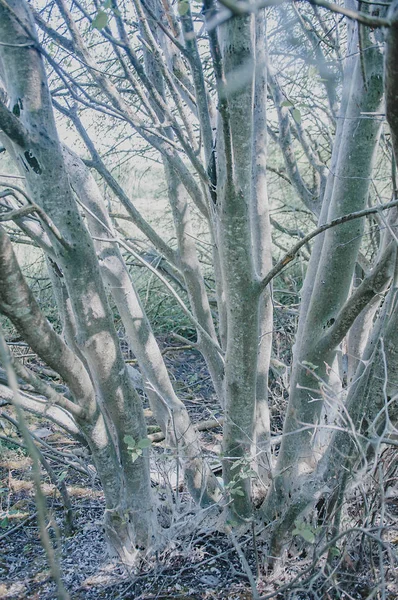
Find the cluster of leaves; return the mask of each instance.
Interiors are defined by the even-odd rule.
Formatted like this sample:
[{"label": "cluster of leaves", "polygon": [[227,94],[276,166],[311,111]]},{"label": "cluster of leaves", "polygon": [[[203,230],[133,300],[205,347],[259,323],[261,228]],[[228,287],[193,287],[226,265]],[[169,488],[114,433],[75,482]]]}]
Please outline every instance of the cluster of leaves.
[{"label": "cluster of leaves", "polygon": [[[303,540],[312,545],[315,545],[316,537],[319,533],[320,529],[313,527],[304,521],[302,520],[296,520],[294,524],[295,527],[292,531],[292,535],[301,537]],[[340,556],[340,550],[336,546],[332,546],[329,550],[330,557],[336,557]]]},{"label": "cluster of leaves", "polygon": [[127,435],[123,438],[126,444],[129,452],[131,454],[132,462],[134,462],[143,454],[143,450],[151,446],[151,442],[148,438],[144,438],[140,440],[136,441],[131,435]]},{"label": "cluster of leaves", "polygon": [[256,472],[252,469],[250,457],[245,456],[238,460],[232,465],[231,470],[236,472],[234,476],[230,482],[225,486],[225,488],[231,496],[244,496],[244,493],[242,489],[242,481],[246,479],[252,478],[256,476]]}]

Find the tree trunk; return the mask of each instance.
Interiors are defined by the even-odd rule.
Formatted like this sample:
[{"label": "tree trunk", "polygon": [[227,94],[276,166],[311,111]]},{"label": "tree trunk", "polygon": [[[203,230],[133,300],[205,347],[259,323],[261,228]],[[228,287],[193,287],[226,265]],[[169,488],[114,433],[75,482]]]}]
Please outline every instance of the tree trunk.
[{"label": "tree trunk", "polygon": [[[136,442],[146,438],[146,429],[141,402],[133,387],[124,364],[102,281],[92,241],[79,215],[67,175],[55,126],[45,72],[41,56],[31,42],[37,40],[31,16],[25,4],[11,0],[0,7],[0,36],[4,44],[0,49],[7,89],[12,107],[20,107],[17,120],[25,134],[9,138],[19,159],[29,193],[52,221],[62,237],[62,242],[52,239],[58,266],[62,272],[71,302],[79,337],[77,343],[90,369],[90,374],[104,419],[113,421],[109,431],[113,439],[119,468],[110,467],[109,472],[114,483],[118,478],[119,487],[112,490],[112,502],[107,505],[105,520],[109,540],[114,549],[128,562],[133,561],[138,549],[147,549],[152,542],[154,519],[151,497],[148,451],[133,462],[125,440],[125,436],[132,436]],[[91,435],[96,436],[99,446],[106,447],[106,427],[95,424]],[[8,118],[15,123],[11,112]],[[20,26],[17,17],[24,25],[25,29]],[[11,47],[17,42],[20,47]]]}]

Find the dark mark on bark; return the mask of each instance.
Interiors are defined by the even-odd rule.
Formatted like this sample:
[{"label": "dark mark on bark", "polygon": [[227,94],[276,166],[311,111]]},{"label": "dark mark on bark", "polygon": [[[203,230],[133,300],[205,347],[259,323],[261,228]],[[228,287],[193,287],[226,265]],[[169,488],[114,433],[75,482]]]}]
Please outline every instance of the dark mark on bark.
[{"label": "dark mark on bark", "polygon": [[19,97],[17,101],[14,105],[12,109],[13,114],[18,117],[20,117],[21,112],[23,109],[23,104],[21,99]]},{"label": "dark mark on bark", "polygon": [[326,323],[323,328],[325,329],[331,327],[335,322],[335,318],[330,318],[332,319],[329,319]]},{"label": "dark mark on bark", "polygon": [[42,170],[40,166],[38,161],[31,151],[25,151],[24,155],[28,163],[36,174],[41,174]]},{"label": "dark mark on bark", "polygon": [[27,172],[29,172],[29,168],[24,159],[20,154],[20,159],[23,165]]}]

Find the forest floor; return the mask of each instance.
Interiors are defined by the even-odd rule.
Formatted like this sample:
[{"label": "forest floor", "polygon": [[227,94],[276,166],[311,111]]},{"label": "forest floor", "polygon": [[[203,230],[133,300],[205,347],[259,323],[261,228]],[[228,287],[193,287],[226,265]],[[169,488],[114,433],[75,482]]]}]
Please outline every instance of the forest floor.
[{"label": "forest floor", "polygon": [[[388,499],[385,517],[389,524],[388,537],[390,544],[383,550],[357,535],[349,539],[334,568],[326,577],[325,561],[313,561],[316,549],[310,554],[299,541],[288,548],[286,562],[271,575],[265,576],[261,562],[261,536],[250,530],[233,542],[226,534],[217,531],[209,514],[193,506],[184,490],[175,480],[175,458],[160,444],[153,445],[154,492],[158,497],[161,522],[168,534],[168,543],[132,573],[107,555],[102,526],[104,504],[103,495],[87,452],[50,422],[29,417],[29,427],[41,441],[40,448],[59,479],[65,481],[74,514],[74,531],[70,536],[65,534],[64,511],[60,496],[43,470],[42,486],[56,527],[51,528],[55,539],[58,535],[58,553],[64,581],[72,600],[128,600],[183,599],[187,600],[214,599],[247,600],[253,597],[248,576],[259,574],[257,586],[260,596],[277,599],[318,600],[377,598],[375,584],[383,575],[385,600],[392,600],[398,597],[396,556],[391,556],[391,550],[398,541],[398,497]],[[40,600],[56,600],[56,589],[50,577],[45,554],[38,533],[32,476],[32,462],[24,449],[11,442],[22,443],[18,433],[0,414],[0,507],[0,598],[15,600],[25,599]],[[188,407],[191,417],[195,422],[222,417],[204,363],[196,351],[188,348],[170,349],[173,344],[164,340],[165,359],[173,376],[175,388]],[[216,469],[221,445],[221,427],[202,432],[202,441],[210,463]],[[280,422],[278,415],[287,396],[280,379],[272,383],[275,404],[273,411],[273,429],[279,432]],[[346,512],[351,515],[353,524],[359,525],[362,506],[360,499],[353,499]],[[290,590],[282,587],[294,578],[298,579]],[[147,407],[148,425],[154,427],[154,422]],[[12,414],[12,408],[2,407],[3,414]]]}]

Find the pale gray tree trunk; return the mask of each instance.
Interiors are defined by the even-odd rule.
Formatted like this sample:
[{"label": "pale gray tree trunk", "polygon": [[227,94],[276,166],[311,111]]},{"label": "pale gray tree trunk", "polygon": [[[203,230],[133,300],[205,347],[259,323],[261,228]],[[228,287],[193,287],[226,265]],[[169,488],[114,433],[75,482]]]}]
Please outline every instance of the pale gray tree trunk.
[{"label": "pale gray tree trunk", "polygon": [[[120,504],[123,497],[123,486],[117,449],[105,418],[98,406],[94,389],[89,376],[79,358],[69,349],[43,316],[21,273],[10,242],[3,229],[0,227],[0,291],[0,308],[3,314],[8,316],[16,328],[34,351],[52,368],[57,372],[68,385],[73,397],[73,402],[61,396],[56,397],[57,405],[71,415],[79,426],[92,453],[94,462],[104,489],[107,509],[105,523],[110,542],[115,549],[120,550],[120,543],[118,537],[123,535],[123,529],[118,526],[116,519],[120,519],[120,510],[127,509]],[[26,404],[34,411],[34,404],[26,398]]]},{"label": "pale gray tree trunk", "polygon": [[224,77],[220,91],[220,128],[218,143],[217,207],[219,223],[219,247],[223,290],[227,309],[227,342],[225,360],[225,414],[223,443],[224,461],[224,482],[230,492],[231,502],[230,508],[235,519],[249,519],[252,514],[250,477],[246,474],[253,442],[256,401],[259,324],[259,291],[257,285],[255,261],[253,257],[250,201],[252,184],[253,115],[255,68],[255,19],[251,16],[243,16],[229,21],[220,27],[220,47],[224,71]]},{"label": "pale gray tree trunk", "polygon": [[[295,364],[292,375],[292,398],[286,425],[286,431],[291,431],[303,423],[313,423],[320,409],[320,402],[307,403],[309,399],[308,392],[299,388],[305,387],[318,388],[315,378],[311,375],[307,376],[303,361],[314,365],[320,378],[327,377],[324,365],[319,363],[319,358],[331,366],[333,355],[320,354],[316,343],[334,322],[339,310],[346,299],[350,289],[353,272],[363,229],[363,223],[356,223],[351,226],[343,226],[325,235],[316,278],[301,340],[301,353],[295,356]],[[382,91],[382,66],[381,57],[377,51],[369,68],[373,67],[373,72],[368,81],[368,89],[364,88],[360,66],[357,66],[352,86],[352,97],[346,115],[345,129],[343,135],[330,209],[328,213],[328,220],[360,209],[366,206],[374,158],[381,124],[379,118],[362,119],[361,112],[376,112],[380,107]],[[291,436],[287,446],[292,447],[295,462],[300,452],[295,436]],[[290,428],[289,421],[294,421],[294,425]],[[299,462],[307,460],[302,455]],[[309,456],[309,467],[313,459]],[[309,436],[305,434],[308,443]]]},{"label": "pale gray tree trunk", "polygon": [[154,414],[165,435],[179,451],[179,455],[183,462],[188,488],[196,502],[206,505],[213,502],[218,496],[217,482],[203,459],[198,434],[191,422],[187,410],[174,391],[164,361],[152,330],[114,236],[112,224],[109,218],[99,189],[95,181],[81,160],[65,148],[64,156],[72,187],[86,210],[88,226],[95,245],[103,279],[113,297],[126,331],[126,334],[144,377],[146,391]]},{"label": "pale gray tree trunk", "polygon": [[[289,404],[284,426],[284,434],[279,455],[275,480],[262,509],[271,521],[279,511],[289,511],[295,504],[295,495],[299,496],[304,474],[313,472],[320,457],[314,439],[314,429],[310,427],[318,422],[327,394],[327,389],[323,387],[323,382],[328,382],[338,346],[343,336],[332,335],[340,326],[344,305],[350,292],[353,273],[363,230],[363,222],[356,221],[325,233],[323,241],[315,245],[320,254],[313,257],[308,275],[311,279],[311,286],[304,285],[304,298],[307,302],[303,307],[294,353]],[[382,56],[377,46],[366,49],[366,82],[358,59],[354,72],[341,135],[330,192],[327,185],[324,203],[330,201],[327,211],[327,221],[367,206],[369,188],[381,124],[380,117],[363,118],[362,113],[379,113],[383,89],[382,80]],[[352,321],[341,329],[346,333]]]},{"label": "pale gray tree trunk", "polygon": [[[223,404],[223,361],[217,348],[218,340],[197,251],[192,224],[191,211],[188,200],[188,194],[178,173],[167,158],[163,157],[164,170],[168,189],[168,197],[172,212],[178,247],[177,256],[177,263],[184,280],[193,314],[211,339],[206,338],[197,329],[197,346],[206,361],[218,397]],[[174,46],[153,22],[141,20],[141,27],[143,35],[152,49],[156,49],[156,53],[149,51],[145,44],[143,49],[146,69],[148,78],[166,103],[165,84],[162,74],[163,63],[159,58],[160,48],[171,63],[175,64]],[[205,114],[205,109],[208,105],[208,100],[203,83],[203,75],[201,66],[197,58],[194,40],[187,40],[193,64],[192,70],[195,78],[199,109],[198,114],[204,137],[204,152],[206,163],[210,162],[212,150],[212,137],[208,109]],[[149,5],[160,20],[164,14],[164,8],[156,0]],[[189,29],[190,13],[186,13],[184,23]],[[171,129],[167,127],[167,135],[172,141],[175,137]],[[164,113],[158,109],[157,113],[161,122],[166,118]],[[207,204],[206,192],[204,189],[203,204]],[[140,2],[137,0],[136,7],[140,10]]]},{"label": "pale gray tree trunk", "polygon": [[[267,96],[267,76],[266,21],[265,12],[261,12],[256,16],[255,31],[255,75],[253,107],[252,187],[251,192],[251,199],[253,243],[253,250],[256,274],[261,280],[272,267],[272,245],[267,183],[267,112],[266,108]],[[273,309],[270,285],[265,291],[260,301],[258,353],[256,393],[255,438],[255,449],[256,459],[260,467],[259,474],[263,483],[269,478],[271,467],[270,440],[270,420],[268,396],[268,375],[271,357],[273,333]]]},{"label": "pale gray tree trunk", "polygon": [[[3,44],[0,48],[2,68],[12,109],[19,107],[18,118],[11,111],[8,116],[10,122],[24,134],[15,135],[11,130],[9,137],[20,162],[20,169],[25,175],[28,192],[51,219],[63,238],[63,243],[53,240],[58,266],[63,274],[75,317],[78,334],[78,345],[87,362],[98,401],[106,419],[108,414],[112,422],[111,434],[115,442],[115,449],[120,467],[112,475],[119,486],[111,506],[106,509],[106,525],[109,539],[115,550],[127,561],[134,560],[138,548],[147,549],[152,542],[154,521],[149,470],[149,460],[147,451],[133,463],[124,436],[132,436],[137,442],[146,438],[146,429],[141,401],[134,389],[124,364],[102,281],[92,241],[79,215],[67,175],[55,126],[42,58],[34,46],[37,40],[29,11],[24,3],[10,1],[0,7],[0,36]],[[16,42],[22,45],[17,48],[11,46]],[[24,30],[17,20],[24,24]]]}]

